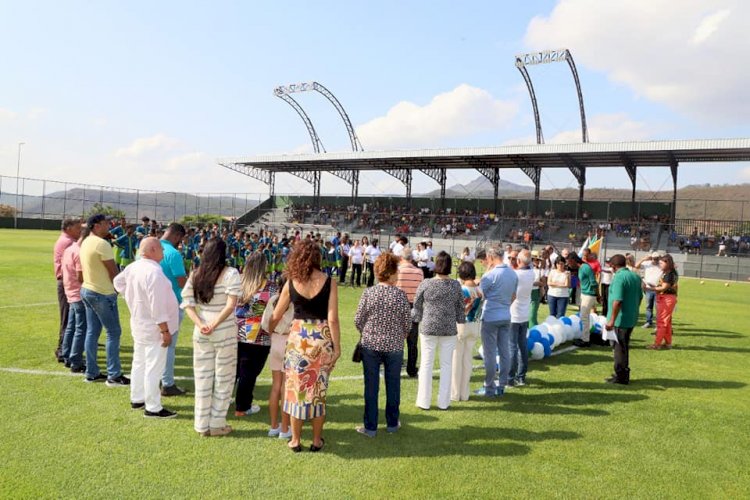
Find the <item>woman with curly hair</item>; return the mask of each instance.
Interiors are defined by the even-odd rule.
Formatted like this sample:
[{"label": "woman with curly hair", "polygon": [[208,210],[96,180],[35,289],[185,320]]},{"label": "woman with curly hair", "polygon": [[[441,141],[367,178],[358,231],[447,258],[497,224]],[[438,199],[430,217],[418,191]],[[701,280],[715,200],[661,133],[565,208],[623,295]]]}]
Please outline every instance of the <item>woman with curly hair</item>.
[{"label": "woman with curly hair", "polygon": [[294,318],[287,342],[284,364],[286,378],[283,410],[290,416],[292,436],[287,446],[294,452],[302,451],[301,434],[303,421],[312,420],[313,440],[309,450],[313,452],[320,451],[324,445],[322,434],[326,411],[326,393],[330,374],[340,356],[340,337],[337,283],[320,270],[321,255],[317,244],[310,240],[297,242],[289,256],[286,269],[287,282],[282,290],[268,328],[273,331],[281,320],[290,303],[294,306]]},{"label": "woman with curly hair", "polygon": [[678,282],[679,277],[675,267],[674,261],[671,255],[665,254],[659,261],[659,265],[662,272],[658,285],[646,285],[646,290],[656,292],[657,327],[656,338],[654,344],[648,346],[649,349],[659,350],[660,349],[672,349],[672,315],[677,302]]}]

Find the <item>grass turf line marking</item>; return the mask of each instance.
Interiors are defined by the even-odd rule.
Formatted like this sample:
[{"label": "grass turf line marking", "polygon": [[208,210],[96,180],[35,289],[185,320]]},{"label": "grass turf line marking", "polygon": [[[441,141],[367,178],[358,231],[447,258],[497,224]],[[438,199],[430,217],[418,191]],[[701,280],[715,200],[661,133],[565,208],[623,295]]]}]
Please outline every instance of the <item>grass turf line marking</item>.
[{"label": "grass turf line marking", "polygon": [[43,302],[39,303],[21,304],[14,305],[0,306],[0,309],[19,308],[25,308],[39,306],[55,305],[58,302]]},{"label": "grass turf line marking", "polygon": [[[33,369],[28,369],[13,367],[0,367],[0,372],[14,373],[19,374],[47,376],[59,376],[78,377],[82,378],[84,375],[80,373],[74,373],[67,371],[57,371]],[[348,375],[350,376],[331,377],[331,381],[339,381],[362,380],[364,375]],[[575,346],[570,346],[558,351],[554,351],[550,356],[554,356],[571,352],[579,348]],[[194,377],[186,376],[175,376],[175,380],[194,380]],[[263,378],[259,378],[258,381],[266,383],[270,383],[272,379]],[[485,365],[474,365],[473,370],[483,369]],[[434,369],[432,375],[439,374],[439,369]],[[402,378],[405,378],[405,372],[402,372]]]}]

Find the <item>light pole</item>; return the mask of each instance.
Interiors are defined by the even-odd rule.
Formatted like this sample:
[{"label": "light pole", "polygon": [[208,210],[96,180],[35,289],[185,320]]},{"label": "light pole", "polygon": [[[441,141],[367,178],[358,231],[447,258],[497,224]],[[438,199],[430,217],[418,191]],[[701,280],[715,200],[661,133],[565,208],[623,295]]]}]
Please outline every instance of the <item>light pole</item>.
[{"label": "light pole", "polygon": [[14,229],[17,229],[17,225],[19,201],[19,186],[20,172],[21,152],[21,148],[25,143],[20,141],[18,144],[17,168],[16,183],[16,198],[14,210]]}]

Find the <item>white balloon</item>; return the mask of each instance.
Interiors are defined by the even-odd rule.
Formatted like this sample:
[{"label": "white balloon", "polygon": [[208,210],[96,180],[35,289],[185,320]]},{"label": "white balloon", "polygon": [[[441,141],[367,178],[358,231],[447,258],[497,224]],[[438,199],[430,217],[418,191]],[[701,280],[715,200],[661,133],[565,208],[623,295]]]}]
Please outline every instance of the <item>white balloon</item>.
[{"label": "white balloon", "polygon": [[568,342],[573,340],[574,338],[575,332],[575,328],[571,325],[572,326],[567,326],[565,330],[565,341]]},{"label": "white balloon", "polygon": [[558,324],[551,327],[551,332],[555,340],[553,347],[557,347],[565,341],[565,334],[566,326],[563,324]]},{"label": "white balloon", "polygon": [[538,342],[536,342],[533,346],[530,355],[531,359],[536,360],[540,360],[544,358],[544,348],[542,344]]},{"label": "white balloon", "polygon": [[552,325],[556,323],[559,320],[553,316],[551,315],[546,318],[545,317],[544,323],[548,325]]},{"label": "white balloon", "polygon": [[550,328],[548,324],[540,324],[535,327],[544,337],[550,330]]}]

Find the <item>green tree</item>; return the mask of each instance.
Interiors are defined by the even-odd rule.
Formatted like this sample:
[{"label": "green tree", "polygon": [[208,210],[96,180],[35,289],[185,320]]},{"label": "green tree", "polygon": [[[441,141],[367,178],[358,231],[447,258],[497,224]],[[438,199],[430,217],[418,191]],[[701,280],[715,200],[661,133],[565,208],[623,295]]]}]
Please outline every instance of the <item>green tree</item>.
[{"label": "green tree", "polygon": [[14,217],[16,212],[15,208],[9,205],[4,204],[0,204],[0,217]]},{"label": "green tree", "polygon": [[106,205],[96,202],[91,208],[85,215],[87,217],[98,214],[102,214],[106,216],[110,216],[116,218],[125,218],[126,216],[125,212],[119,208],[115,208],[110,205]]}]

